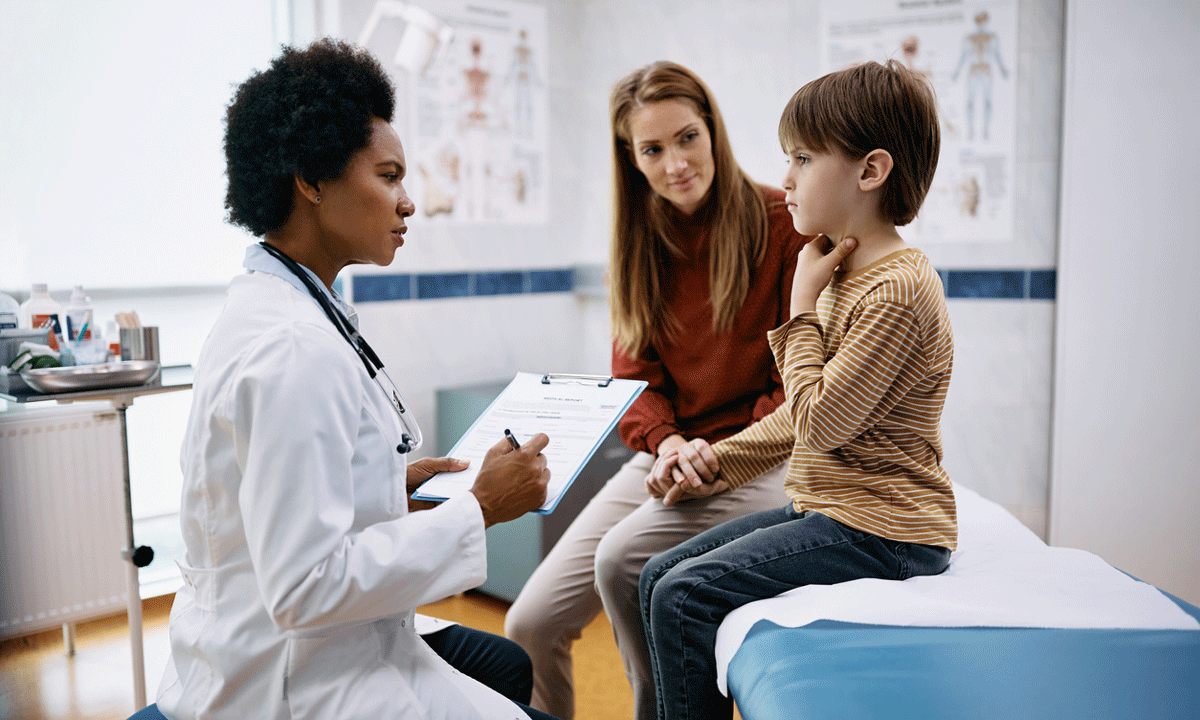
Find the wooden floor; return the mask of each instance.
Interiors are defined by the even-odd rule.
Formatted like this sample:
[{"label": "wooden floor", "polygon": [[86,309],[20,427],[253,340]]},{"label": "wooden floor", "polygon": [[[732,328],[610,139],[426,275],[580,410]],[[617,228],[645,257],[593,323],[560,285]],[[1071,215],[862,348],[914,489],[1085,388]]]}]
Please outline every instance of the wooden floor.
[{"label": "wooden floor", "polygon": [[[0,643],[0,720],[123,720],[133,713],[132,664],[125,615],[120,615],[78,625],[75,656],[65,655],[62,632],[56,630]],[[601,613],[584,631],[574,648],[578,720],[630,720],[632,716],[632,694],[623,672],[621,661],[606,617]],[[466,593],[420,609],[421,613],[458,622],[501,635],[508,604],[478,593]],[[144,601],[144,645],[148,694],[152,700],[168,656],[167,621],[172,595]]]}]

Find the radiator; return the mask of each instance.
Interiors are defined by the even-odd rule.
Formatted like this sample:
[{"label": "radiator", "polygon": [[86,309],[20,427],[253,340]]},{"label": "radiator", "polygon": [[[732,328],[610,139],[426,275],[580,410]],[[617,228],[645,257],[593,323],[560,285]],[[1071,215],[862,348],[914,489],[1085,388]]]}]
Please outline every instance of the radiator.
[{"label": "radiator", "polygon": [[49,408],[21,409],[0,413],[0,638],[25,635],[65,624],[126,611],[126,569],[120,553],[125,543],[125,512],[120,427],[117,413],[107,404],[83,403]]}]

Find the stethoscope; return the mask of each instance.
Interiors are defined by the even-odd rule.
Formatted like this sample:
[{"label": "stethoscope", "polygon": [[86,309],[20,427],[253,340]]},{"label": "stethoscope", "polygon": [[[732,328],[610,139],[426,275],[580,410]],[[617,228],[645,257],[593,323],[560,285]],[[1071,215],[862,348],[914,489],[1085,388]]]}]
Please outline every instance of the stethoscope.
[{"label": "stethoscope", "polygon": [[410,417],[397,388],[384,371],[382,361],[345,315],[331,303],[323,289],[319,287],[303,267],[277,248],[263,241],[259,244],[270,254],[284,264],[305,286],[311,295],[340,333],[350,344],[359,357],[371,378],[379,385],[396,411],[402,424],[401,443],[396,446],[397,452],[404,454],[420,449],[423,440],[421,431],[415,417]]}]

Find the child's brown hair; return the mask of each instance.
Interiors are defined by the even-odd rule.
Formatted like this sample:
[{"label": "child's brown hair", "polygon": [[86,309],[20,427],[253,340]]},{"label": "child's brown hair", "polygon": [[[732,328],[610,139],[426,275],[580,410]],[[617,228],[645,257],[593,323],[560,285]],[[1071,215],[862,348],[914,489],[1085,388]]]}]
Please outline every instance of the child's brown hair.
[{"label": "child's brown hair", "polygon": [[892,156],[893,166],[884,186],[880,204],[880,214],[898,226],[906,225],[914,219],[928,191],[937,166],[940,147],[940,131],[935,93],[924,78],[895,60],[883,64],[867,62],[825,75],[808,83],[795,93],[784,109],[779,125],[779,139],[786,153],[801,145],[814,152],[839,152],[849,159],[859,160],[875,149],[883,149]]}]

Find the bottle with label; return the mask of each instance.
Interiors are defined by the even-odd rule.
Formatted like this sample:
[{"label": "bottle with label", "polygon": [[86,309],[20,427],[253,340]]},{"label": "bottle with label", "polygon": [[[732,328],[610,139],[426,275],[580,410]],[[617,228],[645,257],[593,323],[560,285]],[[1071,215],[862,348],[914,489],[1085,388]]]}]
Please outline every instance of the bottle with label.
[{"label": "bottle with label", "polygon": [[68,341],[73,342],[80,340],[90,340],[93,336],[93,310],[90,299],[84,292],[82,286],[76,285],[67,305],[63,310],[66,327],[66,337]]},{"label": "bottle with label", "polygon": [[110,358],[120,360],[121,355],[120,346],[119,330],[115,321],[111,320],[106,322],[104,337],[108,340],[109,354]]},{"label": "bottle with label", "polygon": [[0,291],[0,329],[19,328],[20,305],[13,297]]},{"label": "bottle with label", "polygon": [[62,338],[62,327],[61,323],[62,309],[61,305],[49,296],[47,283],[33,283],[30,298],[20,306],[21,315],[20,322],[23,327],[35,329],[48,328],[49,332],[47,344],[55,351],[61,350],[59,342]]}]

